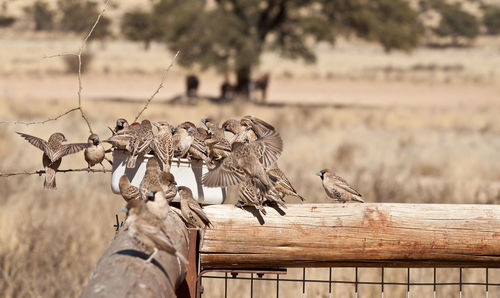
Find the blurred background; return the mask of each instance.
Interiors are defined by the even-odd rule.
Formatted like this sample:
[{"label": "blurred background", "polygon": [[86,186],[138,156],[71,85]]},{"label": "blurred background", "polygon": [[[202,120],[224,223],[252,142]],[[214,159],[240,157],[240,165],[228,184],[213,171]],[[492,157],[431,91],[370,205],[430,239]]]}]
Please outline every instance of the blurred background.
[{"label": "blurred background", "polygon": [[[258,0],[123,0],[110,2],[82,55],[82,105],[95,131],[104,139],[118,117],[133,119],[160,83],[164,71],[170,64],[176,52],[180,52],[163,88],[142,116],[152,120],[165,120],[174,125],[188,120],[200,125],[200,118],[209,117],[222,121],[250,114],[272,123],[282,135],[286,147],[278,162],[298,191],[309,202],[327,202],[319,178],[313,173],[323,168],[332,168],[358,190],[368,202],[452,203],[499,204],[500,195],[500,1],[378,0],[318,0],[314,1]],[[115,216],[123,200],[110,192],[110,173],[83,173],[57,174],[57,192],[43,191],[43,178],[35,175],[0,178],[0,292],[6,297],[77,296],[114,233]],[[54,117],[78,105],[77,59],[73,56],[49,56],[79,52],[83,39],[104,6],[104,1],[62,0],[0,0],[0,120],[39,121]],[[63,132],[70,142],[84,142],[88,136],[87,126],[77,111],[55,121],[40,125],[0,124],[0,172],[41,170],[41,152],[18,136],[16,130],[46,139],[54,131]],[[86,167],[82,153],[66,157],[60,169]],[[306,297],[327,297],[326,293],[312,289]],[[242,287],[234,287],[229,297],[241,297]],[[361,297],[371,297],[377,291],[359,289]],[[456,297],[456,292],[444,289],[439,297]],[[266,298],[266,285],[253,292]],[[221,297],[214,285],[211,297]],[[348,291],[337,290],[342,297],[349,297]]]}]

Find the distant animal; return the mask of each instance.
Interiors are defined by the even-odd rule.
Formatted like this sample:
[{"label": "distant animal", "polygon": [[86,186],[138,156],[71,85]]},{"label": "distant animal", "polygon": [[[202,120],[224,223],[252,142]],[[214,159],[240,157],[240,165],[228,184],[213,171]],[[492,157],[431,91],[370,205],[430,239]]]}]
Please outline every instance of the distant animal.
[{"label": "distant animal", "polygon": [[186,95],[189,97],[197,97],[198,88],[199,86],[199,80],[197,76],[195,75],[188,75],[186,79]]},{"label": "distant animal", "polygon": [[344,203],[350,201],[354,201],[364,203],[364,200],[362,199],[360,194],[341,177],[334,174],[334,172],[328,169],[324,169],[314,174],[318,175],[322,180],[322,184],[328,197],[334,200]]},{"label": "distant animal", "polygon": [[269,75],[270,74],[266,73],[254,80],[253,85],[254,92],[259,91],[261,92],[261,96],[259,101],[264,104],[267,100],[267,90],[269,82]]}]

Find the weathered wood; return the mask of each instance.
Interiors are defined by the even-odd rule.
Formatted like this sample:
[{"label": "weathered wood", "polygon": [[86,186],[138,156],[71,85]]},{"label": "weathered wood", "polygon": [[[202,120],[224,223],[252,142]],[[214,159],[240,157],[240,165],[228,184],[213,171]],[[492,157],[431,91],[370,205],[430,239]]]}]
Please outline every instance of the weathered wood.
[{"label": "weathered wood", "polygon": [[262,218],[264,222],[262,226],[252,213],[228,205],[208,206],[205,211],[214,225],[214,229],[208,229],[203,237],[200,250],[201,265],[205,268],[263,268],[317,266],[410,267],[500,267],[500,206],[494,205],[394,204],[299,204],[288,206],[283,216],[271,208],[266,208],[268,214]]},{"label": "weathered wood", "polygon": [[[179,261],[175,256],[162,251],[158,252],[151,263],[145,262],[148,257],[129,235],[125,229],[121,228],[112,240],[109,247],[96,265],[88,283],[80,297],[176,297],[175,291],[184,281],[186,273],[186,266]],[[182,220],[175,214],[171,213],[166,222],[170,236],[179,252],[187,257],[188,245],[188,232]]]}]

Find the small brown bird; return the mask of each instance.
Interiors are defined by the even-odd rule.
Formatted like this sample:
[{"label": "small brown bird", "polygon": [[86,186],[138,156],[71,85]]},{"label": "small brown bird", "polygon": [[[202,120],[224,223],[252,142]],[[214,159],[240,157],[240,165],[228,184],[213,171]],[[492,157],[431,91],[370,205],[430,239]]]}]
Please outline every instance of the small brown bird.
[{"label": "small brown bird", "polygon": [[[122,150],[126,150],[131,152],[132,148],[133,141],[136,137],[136,135],[140,127],[140,123],[135,122],[130,125],[126,124],[122,124],[124,125],[122,129],[120,129],[115,133],[108,139],[103,141],[111,144],[114,148]],[[119,121],[122,119],[117,119],[117,128]]]},{"label": "small brown bird", "polygon": [[211,223],[198,202],[193,198],[193,194],[190,188],[183,186],[179,186],[178,190],[180,197],[181,212],[185,220],[191,225],[197,228],[203,229],[207,227],[211,227]]},{"label": "small brown bird", "polygon": [[128,232],[131,238],[133,239],[148,252],[152,252],[146,262],[151,262],[158,250],[166,251],[165,252],[176,256],[181,261],[186,264],[188,263],[185,257],[179,252],[178,252],[169,236],[167,228],[164,222],[148,209],[144,200],[130,200],[127,204],[128,213],[129,215],[126,220],[126,224],[128,225]]},{"label": "small brown bird", "polygon": [[208,187],[229,186],[236,185],[242,182],[246,176],[257,179],[256,181],[259,188],[265,191],[274,189],[274,186],[265,169],[274,163],[282,152],[283,144],[280,135],[276,132],[267,132],[260,138],[250,144],[238,142],[232,144],[231,154],[223,160],[219,166],[205,174],[202,179],[204,185]]},{"label": "small brown bird", "polygon": [[139,191],[143,200],[146,200],[146,193],[151,190],[159,188],[161,189],[160,179],[160,175],[161,171],[158,162],[156,158],[149,158],[146,165],[146,170],[143,179],[140,184]]},{"label": "small brown bird", "polygon": [[228,131],[234,134],[234,136],[230,139],[229,143],[231,144],[235,142],[243,142],[247,140],[250,142],[256,141],[257,137],[251,128],[247,126],[242,126],[238,120],[231,119],[226,121],[225,121],[222,126],[222,130]]},{"label": "small brown bird", "polygon": [[167,200],[164,195],[164,193],[161,188],[154,187],[156,188],[149,190],[146,194],[146,205],[149,211],[156,215],[159,219],[165,220],[167,217],[170,209],[169,204]]},{"label": "small brown bird", "polygon": [[267,213],[263,205],[263,198],[260,191],[256,186],[252,178],[247,177],[243,182],[238,185],[239,201],[234,205],[237,207],[242,208],[246,206],[252,206],[259,210],[265,216]]},{"label": "small brown bird", "polygon": [[119,183],[119,187],[120,193],[125,201],[127,202],[131,200],[137,199],[141,199],[141,196],[139,190],[136,186],[133,186],[126,175],[124,175],[120,177]]},{"label": "small brown bird", "polygon": [[108,127],[112,133],[114,135],[119,132],[129,127],[129,124],[127,120],[123,118],[118,118],[116,122],[115,128],[113,130],[112,128],[108,126]]},{"label": "small brown bird", "polygon": [[266,133],[273,131],[275,131],[275,128],[270,124],[258,118],[249,115],[245,116],[239,121],[242,126],[247,126],[251,128],[257,137],[261,137],[262,136]]},{"label": "small brown bird", "polygon": [[188,135],[190,135],[193,139],[193,141],[188,151],[188,157],[191,159],[203,160],[210,167],[212,163],[208,155],[209,153],[207,145],[205,143],[205,139],[203,139],[199,132],[196,128],[191,127],[187,129]]},{"label": "small brown bird", "polygon": [[57,132],[51,135],[47,141],[34,136],[33,136],[18,132],[17,133],[31,144],[44,152],[42,159],[43,165],[45,168],[45,174],[44,189],[56,189],[56,182],[55,178],[56,172],[61,163],[62,157],[76,153],[88,147],[89,143],[83,143],[61,144],[67,140],[62,133]]},{"label": "small brown bird", "polygon": [[298,194],[294,188],[291,184],[291,183],[285,175],[284,172],[276,165],[267,169],[267,172],[272,181],[275,183],[275,186],[276,190],[281,194],[279,195],[283,198],[286,194],[287,195],[293,196],[298,198],[302,201],[304,201],[304,198]]},{"label": "small brown bird", "polygon": [[172,136],[172,127],[166,122],[155,122],[152,124],[158,128],[158,132],[154,138],[152,145],[153,151],[156,156],[160,160],[163,171],[169,172],[174,152]]},{"label": "small brown bird", "polygon": [[318,175],[322,180],[322,184],[328,197],[334,200],[339,201],[343,203],[350,201],[354,201],[364,203],[364,201],[359,193],[352,187],[341,177],[336,175],[331,171],[327,169],[324,169],[314,174]]},{"label": "small brown bird", "polygon": [[203,118],[200,122],[204,123],[208,130],[209,134],[209,138],[204,141],[208,145],[210,158],[214,160],[219,160],[228,156],[231,152],[231,145],[225,137],[223,129],[218,127],[218,123],[212,119],[208,118]]},{"label": "small brown bird", "polygon": [[188,134],[188,130],[183,127],[177,126],[179,127],[173,128],[173,137],[172,137],[174,152],[174,157],[180,158],[184,158],[186,157],[190,147],[194,140],[193,136]]},{"label": "small brown bird", "polygon": [[170,202],[174,199],[177,193],[177,183],[176,183],[174,175],[169,172],[162,171],[161,173],[160,171],[159,177],[160,185],[164,193],[166,200]]},{"label": "small brown bird", "polygon": [[88,141],[88,146],[84,151],[84,157],[86,161],[88,164],[88,171],[90,171],[90,168],[95,165],[99,163],[102,167],[105,173],[105,169],[102,163],[105,157],[105,150],[103,146],[101,145],[100,140],[97,134],[94,133],[89,136]]},{"label": "small brown bird", "polygon": [[137,158],[144,155],[150,151],[150,147],[153,140],[154,136],[151,123],[149,120],[145,119],[141,123],[139,128],[135,135],[135,137],[132,141],[131,150],[131,154],[127,163],[127,168],[135,168]]}]

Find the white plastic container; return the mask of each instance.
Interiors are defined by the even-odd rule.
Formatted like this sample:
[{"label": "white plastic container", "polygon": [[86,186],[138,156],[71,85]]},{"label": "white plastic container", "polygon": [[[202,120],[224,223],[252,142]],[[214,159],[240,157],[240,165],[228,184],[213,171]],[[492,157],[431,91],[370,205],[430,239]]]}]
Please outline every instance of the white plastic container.
[{"label": "white plastic container", "polygon": [[[222,204],[226,198],[226,188],[209,188],[202,186],[202,175],[209,171],[205,164],[201,161],[182,159],[178,163],[177,159],[173,159],[170,171],[174,176],[178,186],[187,186],[192,190],[194,198],[198,200],[201,204]],[[122,175],[127,175],[132,185],[139,187],[145,173],[147,162],[149,158],[156,158],[152,155],[146,154],[143,158],[138,157],[135,168],[126,168],[127,161],[130,154],[126,151],[122,150],[113,150],[113,160],[111,186],[113,193],[120,194],[119,189],[119,180]],[[177,194],[173,201],[180,202],[179,194]]]}]

